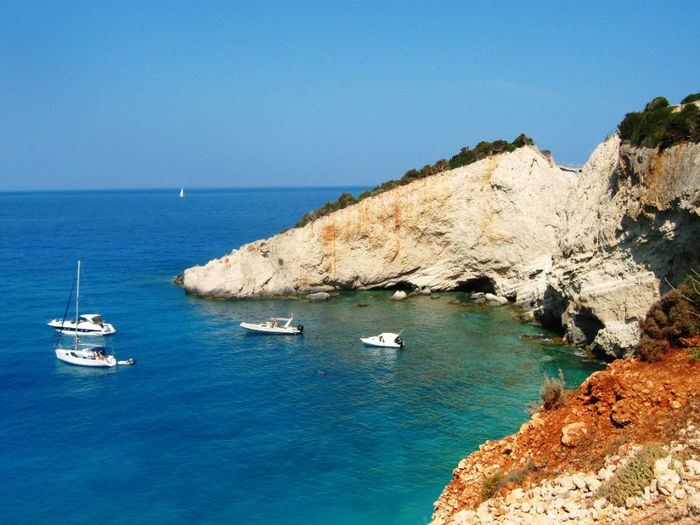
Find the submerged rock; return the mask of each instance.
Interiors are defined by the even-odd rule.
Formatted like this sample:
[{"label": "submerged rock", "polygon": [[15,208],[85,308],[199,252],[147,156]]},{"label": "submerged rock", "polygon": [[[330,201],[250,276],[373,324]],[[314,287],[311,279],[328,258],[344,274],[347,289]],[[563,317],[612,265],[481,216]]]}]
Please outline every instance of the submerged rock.
[{"label": "submerged rock", "polygon": [[403,300],[407,298],[407,293],[401,290],[399,290],[394,293],[390,299],[398,301]]},{"label": "submerged rock", "polygon": [[530,323],[535,322],[536,319],[534,311],[530,310],[521,314],[519,317],[519,320],[524,323]]},{"label": "submerged rock", "polygon": [[315,292],[317,293],[313,293],[306,296],[305,299],[311,301],[328,301],[331,297],[330,293],[324,292]]},{"label": "submerged rock", "polygon": [[502,306],[508,303],[508,298],[489,293],[486,293],[484,297],[488,305],[493,306]]}]

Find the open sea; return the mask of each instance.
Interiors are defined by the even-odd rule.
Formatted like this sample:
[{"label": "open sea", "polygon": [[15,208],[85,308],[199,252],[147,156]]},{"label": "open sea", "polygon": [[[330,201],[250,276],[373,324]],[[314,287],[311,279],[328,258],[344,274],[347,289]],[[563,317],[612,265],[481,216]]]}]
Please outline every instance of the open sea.
[{"label": "open sea", "polygon": [[[516,431],[527,418],[526,403],[538,399],[543,376],[562,370],[570,388],[603,365],[565,348],[522,337],[542,333],[541,328],[518,323],[515,309],[474,306],[466,294],[447,293],[392,303],[389,291],[347,292],[324,304],[287,300],[215,301],[188,296],[171,281],[187,267],[222,256],[245,243],[271,236],[296,223],[304,213],[354,188],[187,191],[183,200],[177,190],[139,191],[0,193],[0,269],[3,297],[0,306],[0,524],[31,524],[425,524],[459,460],[488,439],[497,439]],[[63,316],[79,258],[82,262],[80,311],[101,313],[118,331],[102,341],[121,359],[134,358],[136,365],[97,370],[68,365],[55,358],[56,334],[45,322]],[[306,327],[303,336],[263,336],[246,333],[238,323],[291,315]],[[406,345],[402,351],[365,348],[358,338],[401,329]]]}]

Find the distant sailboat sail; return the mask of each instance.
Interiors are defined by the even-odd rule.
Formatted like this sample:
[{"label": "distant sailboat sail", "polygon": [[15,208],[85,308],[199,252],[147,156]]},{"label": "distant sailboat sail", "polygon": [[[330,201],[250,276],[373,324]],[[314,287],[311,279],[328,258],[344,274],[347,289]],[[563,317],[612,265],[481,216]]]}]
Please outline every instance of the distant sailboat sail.
[{"label": "distant sailboat sail", "polygon": [[179,195],[180,198],[183,198],[184,196],[184,188],[181,188]]}]

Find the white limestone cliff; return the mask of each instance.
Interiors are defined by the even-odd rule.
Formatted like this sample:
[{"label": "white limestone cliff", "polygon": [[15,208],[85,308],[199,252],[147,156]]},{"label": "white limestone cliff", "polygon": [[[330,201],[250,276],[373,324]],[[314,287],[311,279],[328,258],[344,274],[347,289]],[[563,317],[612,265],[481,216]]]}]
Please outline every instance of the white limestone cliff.
[{"label": "white limestone cliff", "polygon": [[277,236],[245,245],[223,257],[185,270],[183,280],[186,292],[210,297],[239,298],[286,295],[318,290],[384,288],[401,284],[435,290],[494,291],[531,310],[545,323],[562,326],[572,343],[591,343],[599,351],[618,356],[627,353],[638,339],[637,323],[651,305],[700,256],[700,144],[681,144],[661,153],[622,145],[615,135],[599,146],[581,171],[557,167],[535,147],[528,146],[392,189]]}]

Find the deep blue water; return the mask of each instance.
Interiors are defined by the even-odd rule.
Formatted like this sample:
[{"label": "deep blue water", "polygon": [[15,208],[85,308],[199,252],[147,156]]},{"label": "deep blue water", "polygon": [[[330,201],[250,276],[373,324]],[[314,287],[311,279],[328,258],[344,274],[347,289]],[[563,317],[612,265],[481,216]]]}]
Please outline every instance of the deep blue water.
[{"label": "deep blue water", "polygon": [[[514,432],[527,417],[525,403],[536,398],[544,373],[554,376],[561,367],[571,387],[602,365],[574,354],[571,350],[521,338],[541,330],[516,322],[514,310],[464,305],[469,296],[454,294],[415,298],[399,303],[389,301],[390,292],[345,293],[325,304],[289,300],[212,301],[186,295],[170,281],[187,266],[205,263],[255,239],[268,237],[295,223],[304,214],[348,189],[192,191],[180,200],[175,191],[0,193],[0,274],[3,279],[3,300],[0,304],[1,367],[0,372],[0,523],[137,523],[419,524],[429,522],[433,505],[460,459],[484,442]],[[84,369],[57,361],[53,352],[56,335],[44,323],[63,314],[79,258],[82,262],[81,312],[100,312],[118,331],[105,341],[120,359],[135,357],[137,365],[104,370]],[[255,336],[243,332],[238,323],[292,314],[307,327],[302,337]],[[364,348],[358,337],[404,328],[406,347],[402,352]]]}]

